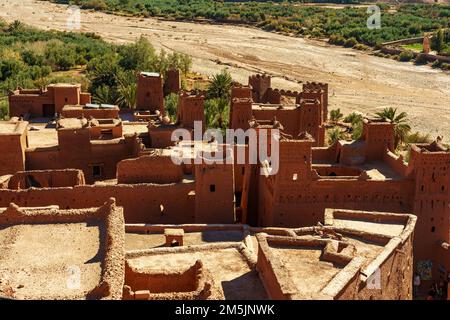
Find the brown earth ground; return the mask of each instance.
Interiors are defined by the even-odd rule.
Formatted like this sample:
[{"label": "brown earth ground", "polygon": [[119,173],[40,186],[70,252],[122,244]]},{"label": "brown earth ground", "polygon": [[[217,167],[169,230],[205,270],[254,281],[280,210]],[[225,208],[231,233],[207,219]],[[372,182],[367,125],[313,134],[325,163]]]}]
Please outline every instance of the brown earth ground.
[{"label": "brown earth ground", "polygon": [[[290,37],[266,32],[251,27],[191,23],[185,22],[160,21],[152,18],[146,19],[110,15],[91,11],[82,11],[82,26],[81,31],[97,33],[107,40],[117,43],[125,43],[136,40],[141,35],[147,36],[156,48],[187,53],[193,57],[195,71],[209,75],[217,73],[219,69],[226,65],[236,80],[246,84],[248,75],[260,72],[265,72],[273,76],[273,87],[300,90],[299,81],[321,81],[330,83],[330,109],[339,108],[346,113],[356,111],[372,114],[387,106],[392,106],[408,113],[414,130],[430,134],[433,138],[439,134],[444,136],[446,142],[450,141],[450,77],[441,71],[425,66],[415,66],[411,63],[401,63],[393,60],[376,57],[354,50],[329,45],[321,41]],[[22,0],[19,6],[15,0],[0,0],[0,17],[8,21],[19,20],[27,24],[44,29],[67,30],[67,6],[32,0]]]}]

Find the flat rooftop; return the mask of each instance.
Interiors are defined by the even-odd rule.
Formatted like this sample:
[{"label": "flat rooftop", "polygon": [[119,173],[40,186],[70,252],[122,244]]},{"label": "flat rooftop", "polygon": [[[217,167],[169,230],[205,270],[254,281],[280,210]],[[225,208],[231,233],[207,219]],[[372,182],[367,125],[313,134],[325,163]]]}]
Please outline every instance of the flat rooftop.
[{"label": "flat rooftop", "polygon": [[160,77],[160,74],[155,72],[142,72],[140,73],[142,76],[149,77]]},{"label": "flat rooftop", "polygon": [[5,121],[0,121],[0,135],[22,135],[27,128],[28,122],[24,121],[11,122]]},{"label": "flat rooftop", "polygon": [[[37,123],[31,122],[28,127],[33,127],[39,130],[28,130],[28,140],[30,148],[38,148],[43,147],[58,146],[58,140],[57,129],[50,127],[48,127],[46,122],[44,123]],[[146,123],[138,124],[131,124],[126,122],[122,122],[123,126],[122,129],[124,135],[137,133],[139,134],[148,132],[147,125]]]},{"label": "flat rooftop", "polygon": [[[395,249],[397,243],[406,239],[411,235],[415,225],[416,217],[408,214],[377,213],[361,211],[327,209],[325,219],[325,225],[321,226],[293,229],[281,228],[255,228],[244,225],[149,225],[139,224],[126,226],[126,238],[127,261],[134,270],[149,271],[170,274],[181,268],[186,269],[193,265],[197,260],[201,260],[214,279],[213,298],[238,299],[264,299],[271,298],[257,269],[260,257],[259,249],[267,257],[281,286],[287,290],[293,299],[333,299],[354,276],[368,277]],[[166,247],[164,232],[165,228],[178,228],[184,230],[183,247]]]},{"label": "flat rooftop", "polygon": [[267,299],[268,297],[256,270],[250,267],[245,256],[242,253],[238,246],[230,244],[229,246],[209,246],[192,250],[177,250],[178,248],[159,253],[147,251],[135,252],[127,252],[127,262],[134,270],[151,271],[170,274],[176,269],[187,269],[194,264],[197,260],[201,260],[205,269],[209,271],[214,279],[214,285],[211,289],[214,298],[219,299],[245,300],[254,299]]},{"label": "flat rooftop", "polygon": [[77,87],[81,88],[81,85],[79,84],[62,83],[61,83],[54,83],[56,84],[51,84],[47,85],[47,89],[49,87],[68,88],[72,88]]},{"label": "flat rooftop", "polygon": [[57,128],[60,129],[79,129],[87,127],[89,124],[87,119],[85,118],[79,118],[81,119],[75,118],[62,118],[57,121]]},{"label": "flat rooftop", "polygon": [[294,110],[300,107],[300,105],[292,104],[267,104],[253,103],[252,106],[252,110]]},{"label": "flat rooftop", "polygon": [[119,108],[117,105],[101,104],[88,104],[84,105],[67,105],[63,107],[63,110],[119,110]]},{"label": "flat rooftop", "polygon": [[[0,209],[0,295],[18,299],[90,299],[109,298],[120,299],[122,292],[122,282],[123,236],[120,232],[123,227],[123,209],[115,206],[115,201],[112,199],[99,208],[72,210],[60,210],[56,207],[38,208],[20,208],[12,204],[8,208]],[[109,285],[109,291],[102,289],[101,283]]]},{"label": "flat rooftop", "polygon": [[92,119],[90,120],[89,121],[89,125],[92,127],[98,127],[96,126],[103,127],[111,127],[122,126],[122,120],[118,119]]}]

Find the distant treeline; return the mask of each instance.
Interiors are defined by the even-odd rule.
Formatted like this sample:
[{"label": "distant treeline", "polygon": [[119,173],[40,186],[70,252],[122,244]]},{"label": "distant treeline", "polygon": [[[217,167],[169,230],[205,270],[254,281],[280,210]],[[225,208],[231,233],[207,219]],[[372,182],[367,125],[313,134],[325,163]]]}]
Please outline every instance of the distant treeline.
[{"label": "distant treeline", "polygon": [[[83,8],[148,17],[152,16],[180,20],[194,20],[207,19],[220,22],[234,22],[249,23],[265,30],[319,38],[339,37],[345,40],[352,39],[357,43],[372,47],[376,46],[384,42],[413,37],[421,36],[426,32],[433,32],[439,29],[449,27],[450,15],[450,4],[403,4],[392,6],[385,3],[378,4],[381,10],[381,29],[367,29],[367,20],[371,14],[367,12],[367,8],[360,7],[331,8],[320,6],[303,6],[297,1],[249,1],[179,0],[54,0],[54,2],[79,5]],[[334,1],[338,3],[350,3],[353,1]]]}]

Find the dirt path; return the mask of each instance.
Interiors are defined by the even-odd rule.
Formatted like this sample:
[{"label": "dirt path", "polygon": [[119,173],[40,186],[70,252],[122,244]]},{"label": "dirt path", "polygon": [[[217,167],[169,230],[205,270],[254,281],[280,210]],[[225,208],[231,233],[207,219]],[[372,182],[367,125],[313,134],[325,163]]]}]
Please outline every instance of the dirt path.
[{"label": "dirt path", "polygon": [[[135,40],[142,34],[149,38],[156,48],[162,48],[188,53],[194,57],[194,70],[206,74],[213,74],[225,66],[218,65],[216,61],[228,64],[233,77],[238,81],[247,82],[248,75],[257,72],[266,72],[276,77],[273,81],[273,86],[299,90],[299,81],[324,81],[330,84],[330,109],[339,108],[345,112],[356,110],[370,114],[387,106],[394,106],[408,113],[414,129],[429,133],[434,137],[440,134],[444,136],[444,140],[450,141],[450,76],[426,66],[418,67],[408,63],[401,63],[391,60],[372,56],[353,50],[328,45],[322,42],[289,37],[266,32],[252,28],[224,25],[215,25],[159,21],[155,19],[145,19],[121,17],[86,10],[82,14],[82,31],[95,32],[111,42],[123,43]],[[68,15],[66,6],[31,0],[21,0],[19,6],[16,0],[0,0],[0,17],[10,21],[17,19],[39,28],[65,30]]]}]

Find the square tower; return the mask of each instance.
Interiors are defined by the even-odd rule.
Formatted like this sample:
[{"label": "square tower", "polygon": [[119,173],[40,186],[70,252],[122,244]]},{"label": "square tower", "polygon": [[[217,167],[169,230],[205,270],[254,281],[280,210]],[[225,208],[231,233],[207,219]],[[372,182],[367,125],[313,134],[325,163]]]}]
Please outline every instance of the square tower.
[{"label": "square tower", "polygon": [[157,110],[163,114],[164,114],[164,103],[163,84],[163,80],[162,76],[158,73],[146,72],[141,72],[138,77],[137,88],[137,109],[142,110],[148,110],[154,114]]},{"label": "square tower", "polygon": [[259,103],[263,101],[265,96],[268,89],[271,88],[271,77],[267,75],[263,75],[257,74],[258,75],[253,75],[249,77],[248,85],[252,87],[252,95],[253,101]]},{"label": "square tower", "polygon": [[329,84],[325,83],[308,82],[303,84],[303,92],[308,93],[317,93],[322,91],[323,93],[322,109],[323,113],[323,121],[325,122],[328,118],[328,85]]},{"label": "square tower", "polygon": [[203,130],[205,127],[204,100],[204,95],[195,93],[185,92],[181,92],[179,96],[177,121],[182,127],[192,129],[194,128],[194,121],[201,121]]},{"label": "square tower", "polygon": [[[415,238],[421,240],[414,246],[415,270],[422,269],[422,266],[430,267],[431,274],[431,278],[437,281],[442,280],[442,270],[450,270],[450,256],[447,248],[450,241],[450,149],[446,148],[438,139],[430,144],[420,144],[412,145],[409,164],[409,170],[415,182],[415,189],[414,196],[413,211],[418,217],[415,233]],[[428,281],[423,284],[429,285]],[[421,279],[426,281],[431,279]]]}]

